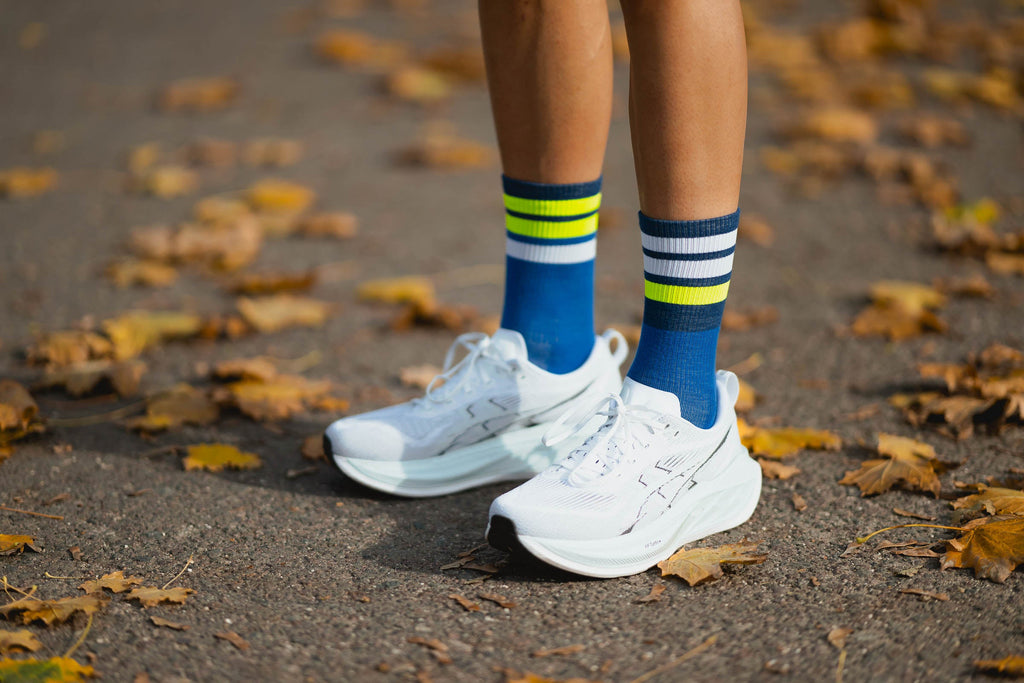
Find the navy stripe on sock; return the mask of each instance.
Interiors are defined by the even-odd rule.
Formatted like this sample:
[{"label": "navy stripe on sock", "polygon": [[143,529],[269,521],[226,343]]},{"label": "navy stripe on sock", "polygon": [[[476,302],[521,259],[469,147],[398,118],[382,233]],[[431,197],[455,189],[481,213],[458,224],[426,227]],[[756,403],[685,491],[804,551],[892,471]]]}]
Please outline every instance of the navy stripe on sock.
[{"label": "navy stripe on sock", "polygon": [[689,287],[708,287],[723,284],[729,281],[731,277],[731,273],[720,276],[705,278],[684,278],[664,276],[650,273],[645,270],[645,280],[655,283],[667,285],[671,285]]},{"label": "navy stripe on sock", "polygon": [[738,225],[740,212],[738,208],[734,213],[722,217],[690,221],[675,221],[655,219],[646,216],[640,211],[639,216],[639,222],[642,233],[651,237],[686,238],[706,237],[724,234],[736,230]]},{"label": "navy stripe on sock", "polygon": [[596,233],[576,237],[564,238],[543,238],[521,235],[510,231],[506,231],[508,238],[518,242],[535,245],[554,246],[576,244],[587,242],[596,239]]},{"label": "navy stripe on sock", "polygon": [[727,249],[711,252],[689,253],[682,253],[662,252],[644,248],[642,253],[649,257],[663,260],[686,261],[691,261],[712,260],[729,256],[735,252],[735,245]]},{"label": "navy stripe on sock", "polygon": [[507,209],[506,214],[516,217],[532,221],[549,222],[565,222],[577,220],[592,216],[599,211],[597,210],[582,214],[566,216],[541,216],[523,213]]},{"label": "navy stripe on sock", "polygon": [[643,324],[656,328],[669,331],[694,332],[716,329],[720,326],[725,306],[725,301],[713,304],[698,306],[690,306],[665,303],[645,298],[644,305]]},{"label": "navy stripe on sock", "polygon": [[598,194],[601,189],[602,177],[589,182],[570,184],[559,184],[555,185],[518,180],[502,175],[503,190],[506,194],[524,199],[547,200],[580,199]]}]

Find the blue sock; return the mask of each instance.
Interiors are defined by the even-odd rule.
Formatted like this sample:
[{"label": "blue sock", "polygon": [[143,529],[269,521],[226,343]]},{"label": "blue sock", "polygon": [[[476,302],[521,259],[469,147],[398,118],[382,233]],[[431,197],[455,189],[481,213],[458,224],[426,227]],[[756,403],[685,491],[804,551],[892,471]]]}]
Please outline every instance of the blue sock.
[{"label": "blue sock", "polygon": [[645,287],[644,315],[640,341],[628,376],[645,385],[675,394],[679,397],[682,417],[701,428],[708,428],[716,422],[718,408],[715,366],[717,342],[731,274],[739,217],[738,212],[718,218],[688,221],[655,220],[641,213],[639,217],[644,255]]},{"label": "blue sock", "polygon": [[588,358],[594,344],[594,265],[601,180],[575,184],[543,184],[516,180],[503,176],[507,234],[506,249],[506,277],[502,327],[520,332],[525,340],[530,361],[552,373],[564,374],[580,367]]}]

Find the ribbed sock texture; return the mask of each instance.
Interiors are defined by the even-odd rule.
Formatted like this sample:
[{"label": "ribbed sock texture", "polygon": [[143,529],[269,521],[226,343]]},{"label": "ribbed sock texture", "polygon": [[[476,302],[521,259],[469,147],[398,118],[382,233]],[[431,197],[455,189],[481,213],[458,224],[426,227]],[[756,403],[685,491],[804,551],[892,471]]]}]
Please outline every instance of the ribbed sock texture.
[{"label": "ribbed sock texture", "polygon": [[502,327],[520,332],[525,340],[530,361],[552,373],[564,374],[580,367],[587,359],[594,345],[594,265],[601,180],[576,184],[543,184],[516,180],[503,176],[507,234],[506,249],[506,277]]},{"label": "ribbed sock texture", "polygon": [[715,369],[717,342],[731,274],[739,217],[739,210],[732,214],[718,218],[689,221],[665,221],[639,215],[644,257],[645,291],[644,314],[640,341],[628,376],[641,383],[660,390],[672,392],[679,397],[682,417],[700,428],[709,428],[717,418],[718,402]]}]

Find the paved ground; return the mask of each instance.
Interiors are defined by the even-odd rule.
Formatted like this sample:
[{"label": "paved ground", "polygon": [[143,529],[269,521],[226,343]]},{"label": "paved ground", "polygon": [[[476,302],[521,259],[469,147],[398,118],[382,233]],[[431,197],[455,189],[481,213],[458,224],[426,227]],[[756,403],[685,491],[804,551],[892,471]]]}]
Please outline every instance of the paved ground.
[{"label": "paved ground", "polygon": [[[850,627],[843,680],[972,680],[972,661],[1024,653],[1023,586],[1019,572],[1002,585],[976,580],[967,571],[938,571],[937,562],[870,552],[840,557],[853,537],[903,520],[890,512],[895,506],[948,519],[947,503],[899,491],[868,500],[835,482],[866,453],[857,445],[796,458],[803,473],[787,481],[766,481],[762,502],[750,523],[713,541],[756,540],[769,558],[697,589],[672,580],[659,603],[634,604],[660,580],[656,571],[618,580],[586,580],[531,566],[510,565],[484,584],[472,583],[478,572],[438,569],[481,542],[487,507],[502,485],[431,501],[396,500],[365,491],[323,465],[315,473],[290,480],[285,472],[305,466],[297,446],[327,420],[321,414],[270,428],[236,417],[143,440],[114,424],[58,429],[23,445],[0,468],[0,503],[63,516],[61,521],[0,512],[0,532],[32,534],[45,553],[0,558],[0,573],[51,598],[75,594],[76,579],[123,569],[162,585],[195,557],[181,583],[198,591],[183,607],[144,610],[117,599],[98,617],[76,657],[115,682],[146,672],[154,680],[402,680],[420,671],[438,680],[503,680],[499,666],[550,676],[626,681],[662,665],[716,634],[715,646],[653,680],[763,679],[833,680],[840,655],[824,638],[833,626]],[[168,290],[118,290],[99,275],[135,226],[183,219],[196,196],[164,202],[123,193],[122,157],[130,146],[156,139],[170,150],[204,135],[239,140],[262,136],[298,137],[309,150],[300,163],[277,174],[314,187],[324,208],[351,210],[361,218],[362,234],[350,242],[287,239],[266,245],[257,268],[291,268],[349,261],[351,278],[319,284],[313,294],[341,305],[324,328],[252,336],[231,343],[171,344],[148,356],[147,392],[195,376],[195,363],[265,353],[294,359],[319,350],[323,360],[305,374],[337,381],[364,409],[380,404],[359,389],[386,386],[397,400],[414,394],[396,381],[400,367],[442,358],[451,334],[428,329],[395,334],[384,327],[391,312],[355,302],[354,284],[365,277],[444,272],[465,265],[500,264],[503,251],[497,167],[448,174],[394,166],[391,155],[432,118],[451,119],[463,135],[494,144],[485,91],[471,86],[437,111],[385,101],[374,77],[320,66],[309,56],[309,40],[322,28],[344,24],[427,47],[456,39],[474,24],[469,3],[429,3],[425,12],[397,12],[380,2],[350,21],[311,15],[297,5],[269,0],[24,3],[2,0],[0,4],[0,166],[52,164],[62,174],[59,190],[38,199],[0,202],[0,373],[28,382],[34,377],[16,355],[35,331],[67,328],[88,315],[100,320],[132,307],[229,311],[233,300],[210,280],[190,274]],[[849,445],[883,431],[923,437],[947,459],[966,460],[955,478],[971,482],[1024,465],[1020,431],[955,443],[933,433],[916,434],[884,400],[894,387],[914,382],[920,357],[954,362],[994,341],[1020,345],[1024,280],[992,276],[999,295],[989,302],[953,301],[945,312],[951,333],[898,344],[836,336],[833,327],[850,322],[874,280],[972,274],[977,264],[944,258],[920,246],[921,210],[880,206],[867,181],[843,182],[812,199],[796,196],[758,163],[756,150],[770,142],[784,108],[759,75],[754,80],[742,206],[775,226],[778,240],[770,249],[744,242],[737,256],[730,307],[778,306],[778,324],[723,337],[719,361],[726,368],[759,351],[766,362],[745,377],[765,396],[754,415],[838,432]],[[599,324],[636,323],[642,300],[639,244],[630,217],[637,207],[623,106],[618,106],[605,178],[607,206],[621,208],[625,225],[601,232]],[[962,115],[975,137],[971,147],[942,151],[967,199],[987,195],[1020,210],[1022,139],[1020,120],[976,107]],[[231,74],[243,84],[240,104],[219,114],[163,115],[150,107],[154,88],[177,77]],[[256,473],[186,473],[173,453],[142,457],[157,447],[217,440],[260,453],[266,465]],[[202,173],[202,194],[236,190],[268,174],[246,167]],[[443,288],[442,298],[497,313],[498,283]],[[44,415],[62,417],[102,412],[120,404],[96,400],[82,405],[50,392],[39,397]],[[65,150],[42,159],[31,151],[31,135],[40,128],[65,131]],[[454,592],[473,598],[484,589],[517,602],[511,610],[483,601],[480,612],[467,613],[446,597]],[[84,622],[40,632],[50,654],[60,654],[75,640]],[[442,666],[409,636],[439,638],[449,646],[453,664]],[[46,35],[31,51],[18,47],[19,34],[29,22],[45,23]],[[905,586],[947,592],[949,602],[925,601],[897,592]],[[532,651],[580,643],[586,649],[566,657],[532,658]],[[878,415],[859,422],[840,417],[873,402],[884,404]],[[212,634],[230,629],[252,645],[242,652]],[[190,625],[183,633],[151,625],[151,613]],[[778,14],[779,22],[805,25],[810,8]],[[898,537],[943,538],[942,531],[921,529]],[[617,90],[623,103],[626,70],[617,66]],[[815,5],[814,13],[839,15],[845,8]],[[798,513],[789,500],[796,491],[809,505]],[[485,549],[480,560],[499,561],[501,553]],[[920,566],[913,578],[895,573]]]}]

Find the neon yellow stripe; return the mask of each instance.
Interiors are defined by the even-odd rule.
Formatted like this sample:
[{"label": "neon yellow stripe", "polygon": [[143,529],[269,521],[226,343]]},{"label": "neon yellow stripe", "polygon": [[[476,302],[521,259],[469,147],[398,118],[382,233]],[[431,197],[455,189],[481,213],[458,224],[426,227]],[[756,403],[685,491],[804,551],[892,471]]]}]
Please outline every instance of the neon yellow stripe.
[{"label": "neon yellow stripe", "polygon": [[554,216],[559,217],[580,215],[590,213],[599,209],[602,195],[599,193],[593,196],[575,199],[549,200],[525,199],[504,194],[505,208],[515,212],[538,216]]},{"label": "neon yellow stripe", "polygon": [[555,222],[545,221],[534,221],[506,215],[506,227],[512,233],[535,238],[556,239],[579,237],[595,233],[597,229],[598,215],[594,214],[585,218],[576,220]]},{"label": "neon yellow stripe", "polygon": [[645,296],[651,300],[678,305],[703,305],[719,303],[727,298],[729,282],[717,285],[705,287],[692,287],[660,284],[645,280]]}]

